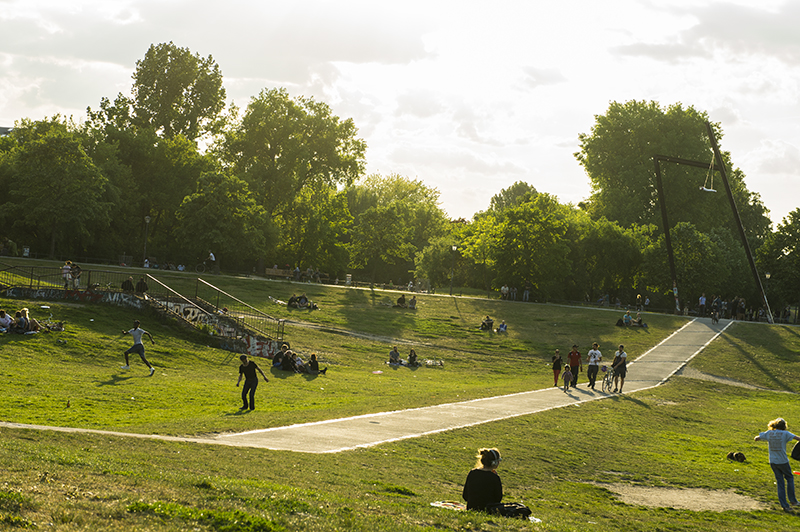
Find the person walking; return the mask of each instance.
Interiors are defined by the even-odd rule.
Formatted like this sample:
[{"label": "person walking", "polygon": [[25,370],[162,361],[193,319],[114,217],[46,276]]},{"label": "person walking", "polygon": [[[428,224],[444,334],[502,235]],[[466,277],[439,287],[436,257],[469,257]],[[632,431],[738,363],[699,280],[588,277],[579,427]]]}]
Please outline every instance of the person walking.
[{"label": "person walking", "polygon": [[248,410],[253,411],[255,408],[255,394],[258,384],[258,378],[256,372],[257,371],[261,374],[265,382],[270,382],[258,365],[254,361],[249,361],[247,355],[240,355],[241,364],[239,368],[239,377],[236,385],[238,388],[244,376],[244,384],[241,394],[243,405],[239,410]]},{"label": "person walking", "polygon": [[778,418],[769,422],[767,431],[759,433],[753,440],[758,441],[768,441],[769,461],[775,477],[779,501],[784,512],[793,513],[790,504],[796,506],[800,504],[796,498],[793,474],[786,451],[786,444],[790,441],[795,440],[800,441],[800,437],[795,435],[787,430],[787,422],[782,418]]},{"label": "person walking", "polygon": [[563,360],[560,354],[559,349],[556,349],[553,357],[552,358],[552,367],[554,379],[554,386],[557,387],[559,386],[559,376],[561,372],[563,364]]},{"label": "person walking", "polygon": [[146,359],[144,346],[141,340],[143,335],[147,335],[154,346],[155,343],[153,337],[150,333],[140,328],[140,324],[139,320],[134,320],[134,327],[127,331],[123,330],[122,335],[129,334],[134,338],[134,345],[124,352],[125,364],[120,368],[125,370],[129,369],[129,354],[133,353],[137,353],[150,370],[150,376],[154,375],[155,369]]},{"label": "person walking", "polygon": [[568,355],[568,360],[572,375],[571,387],[576,387],[578,378],[578,371],[582,371],[582,358],[577,345],[573,345],[571,351]]},{"label": "person walking", "polygon": [[622,389],[624,385],[626,375],[627,363],[627,354],[624,350],[624,346],[619,344],[619,348],[612,363],[612,368],[614,371],[614,388],[613,393],[622,393]]},{"label": "person walking", "polygon": [[592,348],[587,355],[587,362],[588,366],[587,373],[587,377],[589,381],[588,387],[594,390],[595,388],[595,384],[599,369],[599,364],[602,360],[602,355],[596,342],[592,344]]}]

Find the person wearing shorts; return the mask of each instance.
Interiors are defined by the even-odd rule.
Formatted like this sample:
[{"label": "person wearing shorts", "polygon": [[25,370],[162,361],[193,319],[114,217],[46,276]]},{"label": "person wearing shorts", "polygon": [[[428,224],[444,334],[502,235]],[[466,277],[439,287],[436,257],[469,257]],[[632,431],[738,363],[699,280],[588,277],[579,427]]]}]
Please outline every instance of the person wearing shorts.
[{"label": "person wearing shorts", "polygon": [[615,387],[613,391],[615,394],[617,392],[622,393],[622,389],[624,385],[626,375],[627,363],[627,354],[624,350],[624,346],[620,345],[618,350],[615,354],[614,360],[612,364],[612,368],[614,371],[614,385]]},{"label": "person wearing shorts", "polygon": [[133,346],[124,352],[125,364],[120,368],[125,370],[129,369],[129,354],[133,353],[137,353],[150,370],[150,377],[154,374],[155,370],[153,366],[149,363],[145,357],[145,350],[142,341],[142,336],[147,335],[153,345],[155,343],[151,334],[139,327],[140,323],[138,320],[134,320],[134,326],[131,330],[122,332],[122,334],[130,334],[134,340]]}]

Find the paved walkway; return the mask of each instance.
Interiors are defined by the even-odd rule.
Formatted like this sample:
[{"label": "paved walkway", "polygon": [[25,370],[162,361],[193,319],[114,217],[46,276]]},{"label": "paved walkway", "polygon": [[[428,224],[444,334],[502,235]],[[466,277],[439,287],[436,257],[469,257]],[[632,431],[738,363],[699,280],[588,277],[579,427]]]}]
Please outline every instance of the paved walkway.
[{"label": "paved walkway", "polygon": [[[587,389],[585,382],[567,393],[556,387],[502,396],[414,409],[380,413],[217,436],[213,438],[192,438],[137,434],[69,428],[48,427],[10,423],[0,423],[3,427],[44,429],[67,432],[85,432],[130,437],[234,446],[252,447],[313,453],[333,453],[381,444],[496,421],[609,397],[603,391]],[[720,334],[731,322],[722,319],[719,324],[712,324],[710,319],[694,319],[649,351],[628,364],[628,377],[625,382],[625,393],[628,394],[658,386],[671,377]],[[614,353],[605,352],[605,359],[610,361]]]}]

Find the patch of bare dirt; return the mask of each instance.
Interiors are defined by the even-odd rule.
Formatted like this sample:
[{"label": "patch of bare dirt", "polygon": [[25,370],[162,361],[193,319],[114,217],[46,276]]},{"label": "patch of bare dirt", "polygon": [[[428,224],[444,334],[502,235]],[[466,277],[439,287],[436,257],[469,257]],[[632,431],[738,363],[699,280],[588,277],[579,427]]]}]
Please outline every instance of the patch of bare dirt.
[{"label": "patch of bare dirt", "polygon": [[749,497],[736,493],[732,490],[722,491],[716,491],[701,489],[682,489],[647,487],[618,483],[611,484],[601,483],[592,483],[595,485],[609,490],[616,494],[621,501],[630,505],[683,509],[695,511],[711,511],[720,512],[730,510],[750,511],[768,509],[767,505]]}]

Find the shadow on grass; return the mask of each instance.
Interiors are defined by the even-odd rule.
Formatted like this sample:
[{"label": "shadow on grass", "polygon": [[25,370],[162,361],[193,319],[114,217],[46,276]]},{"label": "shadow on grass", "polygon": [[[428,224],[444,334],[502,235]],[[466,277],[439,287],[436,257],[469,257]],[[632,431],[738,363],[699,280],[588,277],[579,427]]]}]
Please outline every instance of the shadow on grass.
[{"label": "shadow on grass", "polygon": [[108,380],[102,381],[96,381],[98,386],[114,386],[118,385],[123,382],[136,378],[136,376],[132,375],[114,374]]},{"label": "shadow on grass", "polygon": [[[728,346],[736,351],[740,355],[742,359],[746,360],[772,381],[776,385],[771,387],[784,391],[791,391],[793,388],[776,376],[774,372],[770,370],[768,366],[762,363],[755,357],[741,346],[731,341],[731,338],[727,336],[721,336],[720,339],[727,342]],[[772,350],[773,354],[774,354],[781,358],[780,354]]]}]

